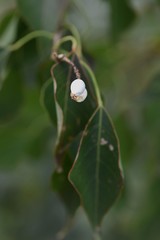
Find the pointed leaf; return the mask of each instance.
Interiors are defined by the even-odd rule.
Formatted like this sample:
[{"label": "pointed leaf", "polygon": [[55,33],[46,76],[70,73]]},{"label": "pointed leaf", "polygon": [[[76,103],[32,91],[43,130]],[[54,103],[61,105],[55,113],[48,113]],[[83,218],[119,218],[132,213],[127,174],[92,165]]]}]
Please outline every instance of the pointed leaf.
[{"label": "pointed leaf", "polygon": [[85,81],[88,94],[87,99],[82,103],[78,103],[74,101],[70,98],[70,85],[72,81],[76,78],[71,67],[65,63],[61,63],[54,69],[54,73],[55,79],[54,78],[55,101],[57,113],[57,123],[59,124],[59,128],[58,132],[59,134],[58,143],[56,149],[56,157],[58,161],[59,168],[54,172],[52,179],[52,183],[54,190],[56,190],[62,198],[70,213],[73,214],[79,205],[79,198],[75,190],[71,184],[68,180],[68,174],[73,164],[78,148],[80,140],[80,134],[84,129],[90,117],[93,113],[97,106],[97,102],[91,80],[81,65],[78,58],[74,55],[72,59],[78,68],[81,74],[81,78]]},{"label": "pointed leaf", "polygon": [[95,95],[94,89],[92,83],[92,81],[84,70],[76,56],[73,56],[72,60],[78,68],[81,74],[81,77],[85,83],[88,92],[88,96],[84,102],[78,103],[72,100],[70,96],[70,85],[72,81],[76,79],[75,75],[72,68],[65,63],[61,63],[54,69],[54,73],[55,79],[54,77],[55,100],[57,113],[58,133],[58,144],[56,149],[56,153],[57,161],[60,164],[62,160],[63,153],[76,136],[82,131],[83,131],[89,119],[97,107],[97,101]]},{"label": "pointed leaf", "polygon": [[123,182],[121,172],[119,165],[119,146],[115,131],[107,114],[104,109],[100,107],[94,113],[90,119],[84,131],[74,165],[73,166],[70,173],[69,178],[71,182],[74,186],[80,195],[83,206],[88,216],[90,221],[94,227],[100,224],[103,217],[108,210],[114,202],[119,194],[123,184],[121,183]]}]

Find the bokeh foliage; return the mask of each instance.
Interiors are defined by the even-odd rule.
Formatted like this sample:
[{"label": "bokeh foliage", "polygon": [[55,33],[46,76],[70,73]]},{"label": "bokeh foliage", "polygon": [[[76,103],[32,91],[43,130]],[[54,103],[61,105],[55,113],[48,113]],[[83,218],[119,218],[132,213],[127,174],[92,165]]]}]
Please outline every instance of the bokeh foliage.
[{"label": "bokeh foliage", "polygon": [[[112,116],[121,143],[121,155],[125,176],[125,188],[121,198],[105,218],[102,228],[103,239],[116,239],[121,238],[125,240],[143,239],[148,240],[153,239],[158,240],[160,236],[159,224],[160,220],[160,195],[159,191],[160,177],[159,165],[160,153],[159,141],[160,137],[160,54],[160,10],[159,1],[155,0],[142,1],[90,0],[76,1],[26,0],[1,0],[0,5],[0,130],[0,239],[4,240],[35,239],[56,239],[57,232],[63,227],[68,216],[63,204],[56,194],[51,191],[50,180],[54,167],[53,153],[55,142],[56,133],[39,99],[42,94],[42,86],[50,77],[50,48],[52,43],[47,40],[39,39],[32,41],[16,52],[10,53],[4,49],[5,45],[9,44],[33,30],[42,29],[54,31],[65,21],[73,23],[80,30],[85,55],[96,75],[107,108]],[[92,239],[90,228],[83,211],[79,210],[76,214],[74,224],[64,240],[81,239]]]}]

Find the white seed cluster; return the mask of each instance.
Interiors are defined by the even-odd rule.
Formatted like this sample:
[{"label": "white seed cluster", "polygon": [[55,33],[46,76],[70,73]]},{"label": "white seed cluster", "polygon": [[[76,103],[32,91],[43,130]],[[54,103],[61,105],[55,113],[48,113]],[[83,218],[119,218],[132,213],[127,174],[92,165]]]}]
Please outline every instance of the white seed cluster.
[{"label": "white seed cluster", "polygon": [[70,88],[71,92],[70,97],[71,95],[71,98],[77,102],[82,102],[86,99],[87,95],[87,92],[86,87],[84,81],[80,79],[78,79],[74,80],[71,84]]}]

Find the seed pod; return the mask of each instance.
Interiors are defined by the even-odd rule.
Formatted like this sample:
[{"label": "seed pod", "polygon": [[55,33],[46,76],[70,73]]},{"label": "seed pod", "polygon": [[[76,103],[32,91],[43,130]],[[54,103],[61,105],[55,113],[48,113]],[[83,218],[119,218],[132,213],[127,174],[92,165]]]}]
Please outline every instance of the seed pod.
[{"label": "seed pod", "polygon": [[81,93],[82,95],[85,89],[85,85],[84,81],[80,79],[77,79],[72,82],[70,87],[71,93],[77,96],[81,95]]}]

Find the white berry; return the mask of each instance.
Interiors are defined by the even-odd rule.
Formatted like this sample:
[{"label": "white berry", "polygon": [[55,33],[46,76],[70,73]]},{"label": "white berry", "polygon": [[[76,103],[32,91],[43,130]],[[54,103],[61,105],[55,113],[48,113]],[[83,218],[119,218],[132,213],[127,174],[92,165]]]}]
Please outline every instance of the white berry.
[{"label": "white berry", "polygon": [[71,98],[77,102],[83,102],[86,98],[88,94],[86,88],[83,93],[80,95],[76,95],[72,93],[71,94]]},{"label": "white berry", "polygon": [[88,94],[86,88],[83,93],[81,95],[77,96],[77,100],[75,101],[79,102],[83,102],[86,98]]},{"label": "white berry", "polygon": [[82,95],[85,89],[85,85],[84,81],[80,79],[77,79],[75,80],[71,83],[70,90],[71,88],[71,93],[77,96],[81,95],[81,93]]}]

